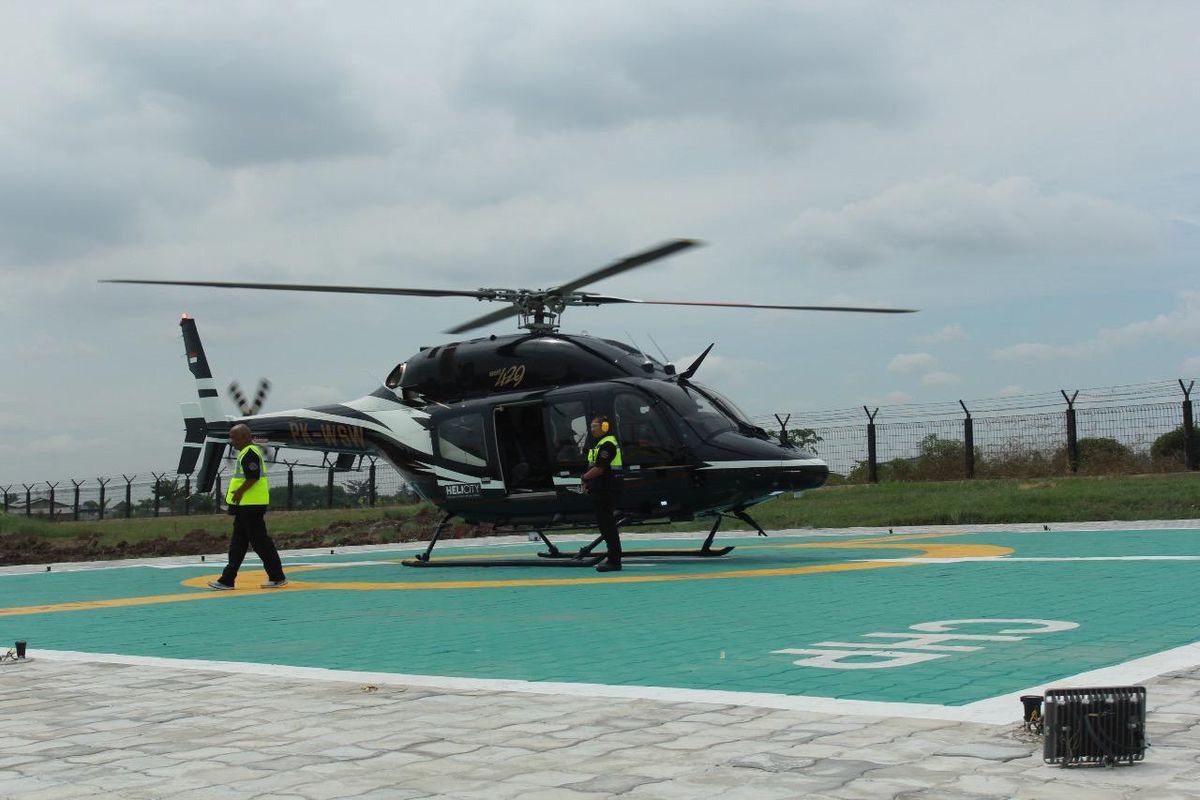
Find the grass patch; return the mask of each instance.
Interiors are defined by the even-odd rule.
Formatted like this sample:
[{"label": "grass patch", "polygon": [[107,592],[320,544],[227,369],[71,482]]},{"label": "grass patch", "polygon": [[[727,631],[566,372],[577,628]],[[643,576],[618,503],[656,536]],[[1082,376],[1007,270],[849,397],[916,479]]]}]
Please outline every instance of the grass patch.
[{"label": "grass patch", "polygon": [[[752,509],[752,514],[765,529],[873,527],[944,524],[1024,523],[1120,520],[1200,519],[1200,472],[1135,476],[1065,477],[935,482],[901,482],[829,486],[794,497],[786,495]],[[221,552],[231,531],[231,518],[224,514],[69,522],[0,514],[0,563],[42,563],[56,560]],[[281,548],[311,547],[413,541],[428,538],[441,514],[428,503],[381,508],[341,509],[306,511],[270,511],[267,527]],[[706,531],[712,521],[701,519],[692,522],[650,526],[652,530]],[[457,538],[489,532],[458,525],[446,532],[446,538]],[[746,530],[747,525],[727,518],[721,530]]]}]

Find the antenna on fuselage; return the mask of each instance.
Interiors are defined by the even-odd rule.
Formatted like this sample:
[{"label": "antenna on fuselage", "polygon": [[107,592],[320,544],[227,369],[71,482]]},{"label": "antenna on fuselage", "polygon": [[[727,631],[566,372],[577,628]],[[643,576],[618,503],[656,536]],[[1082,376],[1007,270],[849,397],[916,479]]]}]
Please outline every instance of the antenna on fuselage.
[{"label": "antenna on fuselage", "polygon": [[675,370],[674,365],[664,351],[653,338],[649,333],[647,336],[658,351],[662,357],[664,368],[668,375],[674,374]]},{"label": "antenna on fuselage", "polygon": [[647,371],[652,371],[653,367],[652,361],[641,347],[636,342],[627,330],[626,334],[632,344],[642,357],[643,361],[641,366]]}]

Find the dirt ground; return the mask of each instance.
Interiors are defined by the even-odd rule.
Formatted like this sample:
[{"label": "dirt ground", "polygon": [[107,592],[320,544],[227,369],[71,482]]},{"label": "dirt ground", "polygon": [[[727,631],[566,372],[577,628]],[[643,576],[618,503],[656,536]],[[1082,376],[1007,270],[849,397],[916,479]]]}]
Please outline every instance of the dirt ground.
[{"label": "dirt ground", "polygon": [[[174,539],[159,537],[133,543],[122,541],[112,544],[102,543],[94,533],[68,538],[47,538],[26,533],[0,534],[0,565],[33,564],[158,556],[195,555],[224,552],[229,546],[229,534],[193,529]],[[351,522],[343,521],[301,532],[270,534],[280,550],[421,541],[431,538],[439,518],[431,511],[423,510],[412,516],[401,519],[381,519]],[[493,535],[493,527],[456,524],[443,531],[441,539],[457,539]]]}]

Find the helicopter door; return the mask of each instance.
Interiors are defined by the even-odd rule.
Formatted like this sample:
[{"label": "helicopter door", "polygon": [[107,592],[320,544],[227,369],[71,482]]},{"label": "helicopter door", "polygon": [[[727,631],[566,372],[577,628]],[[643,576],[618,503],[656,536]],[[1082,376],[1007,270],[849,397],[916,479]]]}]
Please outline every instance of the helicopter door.
[{"label": "helicopter door", "polygon": [[553,473],[559,477],[580,476],[587,469],[586,454],[590,417],[589,404],[584,397],[560,399],[547,403],[547,430]]},{"label": "helicopter door", "polygon": [[546,445],[546,434],[543,419],[543,407],[541,403],[498,406],[494,413],[495,426],[501,467],[507,491],[511,495],[552,492],[551,464]]}]

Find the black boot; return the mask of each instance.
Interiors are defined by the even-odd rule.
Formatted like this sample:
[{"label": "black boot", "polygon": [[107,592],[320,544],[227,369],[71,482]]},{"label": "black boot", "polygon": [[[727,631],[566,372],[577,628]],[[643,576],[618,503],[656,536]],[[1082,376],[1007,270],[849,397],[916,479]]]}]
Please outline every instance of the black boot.
[{"label": "black boot", "polygon": [[606,562],[598,565],[595,568],[597,572],[606,572],[619,571],[623,568],[620,562]]}]

